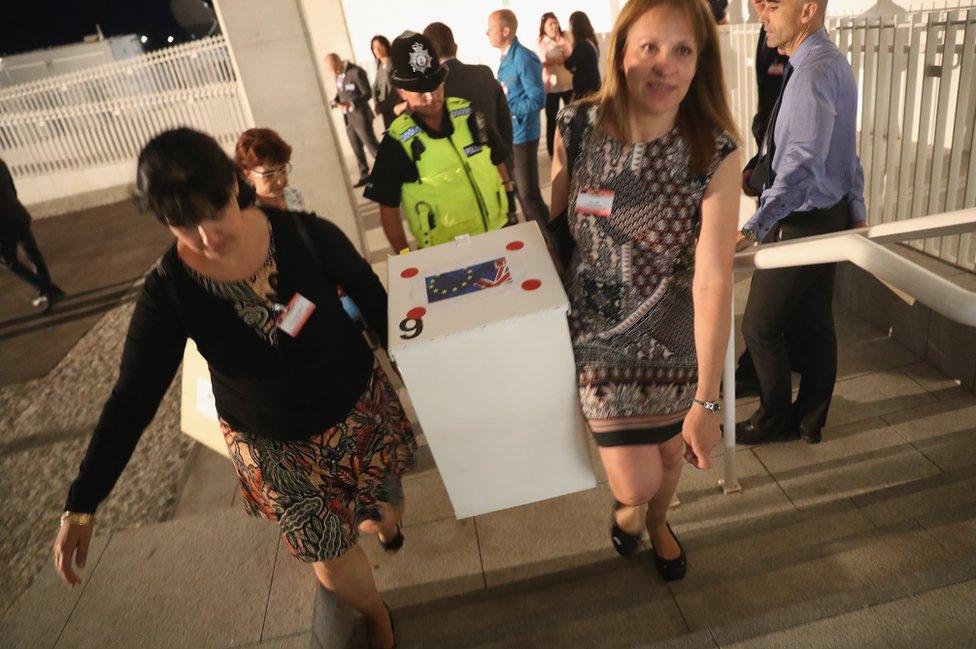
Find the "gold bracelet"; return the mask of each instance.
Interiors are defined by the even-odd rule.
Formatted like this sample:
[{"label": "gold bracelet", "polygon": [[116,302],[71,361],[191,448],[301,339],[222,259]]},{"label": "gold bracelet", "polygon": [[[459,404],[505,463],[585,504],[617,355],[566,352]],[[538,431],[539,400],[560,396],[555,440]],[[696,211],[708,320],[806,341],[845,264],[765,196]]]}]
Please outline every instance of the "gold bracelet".
[{"label": "gold bracelet", "polygon": [[60,520],[60,525],[63,526],[66,522],[74,525],[92,525],[94,521],[94,514],[86,513],[79,513],[67,511],[62,513]]}]

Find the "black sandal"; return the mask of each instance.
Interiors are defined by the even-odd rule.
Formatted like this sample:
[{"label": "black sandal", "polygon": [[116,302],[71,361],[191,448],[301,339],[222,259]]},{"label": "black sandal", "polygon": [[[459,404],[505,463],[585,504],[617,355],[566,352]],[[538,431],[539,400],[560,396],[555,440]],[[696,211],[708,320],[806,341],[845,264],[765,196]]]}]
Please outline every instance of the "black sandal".
[{"label": "black sandal", "polygon": [[[402,532],[401,523],[397,522],[397,533],[395,537],[385,542],[380,539],[380,543],[386,553],[396,553],[402,548],[405,538]],[[377,536],[377,537],[379,541],[379,536]]]},{"label": "black sandal", "polygon": [[655,563],[658,571],[666,582],[676,581],[681,579],[685,576],[687,569],[687,561],[685,552],[680,541],[671,528],[669,523],[665,523],[669,532],[678,544],[680,551],[679,557],[672,559],[664,559],[658,555],[651,540],[652,551],[654,555]]},{"label": "black sandal", "polygon": [[627,532],[620,528],[613,514],[621,506],[619,502],[615,502],[611,516],[611,523],[610,532],[612,544],[617,553],[625,557],[632,555],[639,549],[640,533],[634,534]]}]

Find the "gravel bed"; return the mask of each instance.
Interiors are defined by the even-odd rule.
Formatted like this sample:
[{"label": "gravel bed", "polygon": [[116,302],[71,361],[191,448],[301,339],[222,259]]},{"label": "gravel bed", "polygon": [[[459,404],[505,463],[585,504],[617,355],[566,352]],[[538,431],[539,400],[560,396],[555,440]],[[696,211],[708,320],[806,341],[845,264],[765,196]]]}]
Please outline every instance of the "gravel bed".
[{"label": "gravel bed", "polygon": [[[0,509],[0,613],[29,587],[39,570],[51,568],[51,548],[68,487],[74,477],[103,404],[116,379],[126,329],[135,305],[126,302],[110,311],[91,328],[53,370],[43,378],[0,388],[0,489],[5,504]],[[98,509],[97,533],[167,520],[177,503],[194,442],[179,431],[180,381],[174,379],[152,424],[147,429],[113,493]]]}]

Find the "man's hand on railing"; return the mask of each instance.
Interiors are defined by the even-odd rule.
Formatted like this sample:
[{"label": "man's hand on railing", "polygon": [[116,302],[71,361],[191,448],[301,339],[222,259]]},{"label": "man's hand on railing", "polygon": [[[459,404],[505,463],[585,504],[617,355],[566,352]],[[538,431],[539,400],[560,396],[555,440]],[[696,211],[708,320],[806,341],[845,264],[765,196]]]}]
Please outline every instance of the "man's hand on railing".
[{"label": "man's hand on railing", "polygon": [[755,245],[755,241],[752,239],[745,236],[740,232],[737,236],[735,250],[739,252]]}]

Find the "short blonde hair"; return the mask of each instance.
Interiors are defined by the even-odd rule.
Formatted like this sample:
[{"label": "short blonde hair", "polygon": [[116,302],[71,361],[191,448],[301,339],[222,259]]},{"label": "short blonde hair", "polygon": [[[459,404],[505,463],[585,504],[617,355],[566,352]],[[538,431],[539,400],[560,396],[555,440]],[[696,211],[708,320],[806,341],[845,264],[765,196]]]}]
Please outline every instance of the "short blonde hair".
[{"label": "short blonde hair", "polygon": [[610,37],[607,58],[607,73],[598,92],[583,101],[588,104],[597,106],[597,124],[601,127],[611,121],[625,142],[631,138],[629,115],[629,98],[623,64],[628,34],[631,28],[645,13],[658,6],[666,6],[685,15],[690,22],[698,50],[696,72],[689,89],[679,108],[677,126],[691,153],[691,168],[696,173],[704,173],[714,157],[716,144],[714,129],[721,129],[738,141],[738,130],[733,119],[726,94],[717,29],[710,9],[705,0],[630,0],[619,14]]},{"label": "short blonde hair", "polygon": [[513,34],[517,33],[518,23],[517,18],[514,12],[508,9],[500,9],[495,11],[492,15],[498,18],[503,24],[505,26],[509,27]]}]

